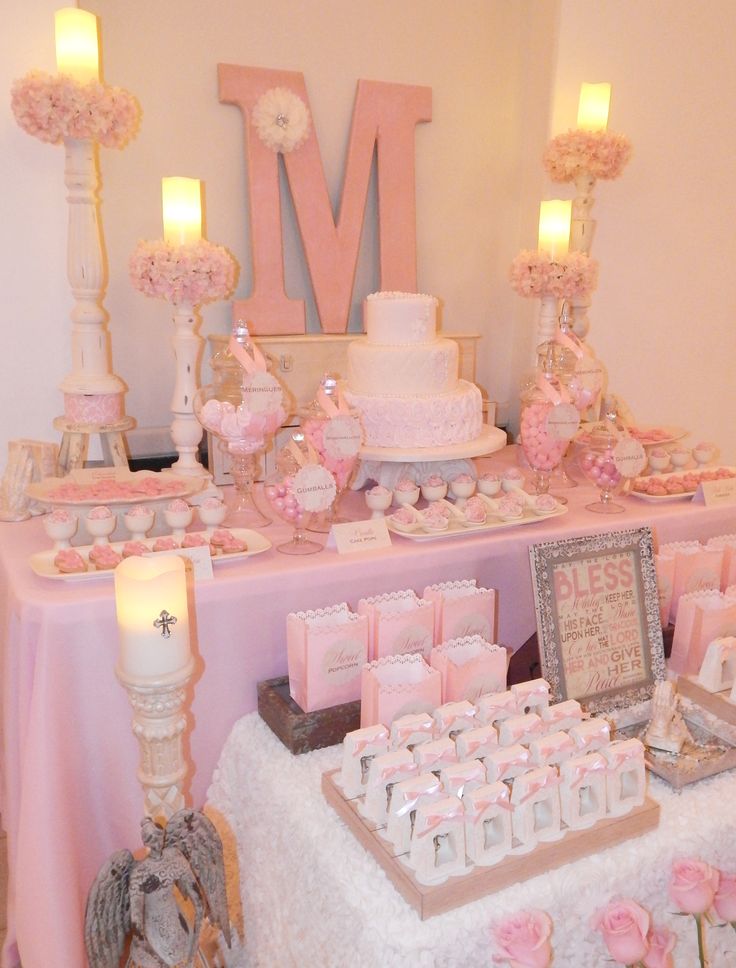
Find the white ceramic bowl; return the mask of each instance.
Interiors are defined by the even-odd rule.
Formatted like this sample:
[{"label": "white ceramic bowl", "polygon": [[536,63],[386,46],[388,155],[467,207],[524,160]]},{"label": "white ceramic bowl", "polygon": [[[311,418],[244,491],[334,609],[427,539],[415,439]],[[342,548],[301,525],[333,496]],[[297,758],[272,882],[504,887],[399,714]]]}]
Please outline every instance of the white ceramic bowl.
[{"label": "white ceramic bowl", "polygon": [[648,459],[649,465],[653,471],[660,473],[666,471],[670,464],[671,463],[669,454],[665,455],[655,455],[650,452]]},{"label": "white ceramic bowl", "polygon": [[420,495],[420,489],[417,485],[412,491],[394,490],[393,495],[393,499],[396,504],[400,506],[407,505],[414,505],[418,502]]},{"label": "white ceramic bowl", "polygon": [[431,502],[439,500],[445,497],[449,486],[444,482],[440,485],[435,485],[421,484],[421,493],[426,501]]},{"label": "white ceramic bowl", "polygon": [[227,513],[227,509],[224,502],[220,502],[216,505],[205,507],[202,505],[198,506],[197,510],[200,520],[207,530],[211,530],[221,525],[225,518]]},{"label": "white ceramic bowl", "polygon": [[389,491],[382,493],[372,493],[368,490],[365,494],[365,499],[367,507],[371,510],[373,518],[380,518],[384,516],[384,512],[391,506],[393,494]]},{"label": "white ceramic bowl", "polygon": [[85,517],[85,526],[89,534],[92,536],[94,544],[106,544],[109,536],[115,529],[117,525],[117,520],[116,516],[113,512],[109,517],[99,518]]},{"label": "white ceramic bowl", "polygon": [[480,493],[487,496],[492,497],[499,493],[501,489],[501,483],[500,479],[496,480],[484,480],[482,477],[477,480],[477,488]]},{"label": "white ceramic bowl", "polygon": [[126,529],[130,532],[134,539],[142,539],[153,526],[155,518],[155,512],[151,509],[145,514],[136,514],[124,513],[124,522]]},{"label": "white ceramic bowl", "polygon": [[692,456],[689,449],[679,448],[670,452],[670,458],[674,467],[680,469],[686,466],[690,461]]},{"label": "white ceramic bowl", "polygon": [[174,510],[164,509],[164,517],[168,526],[176,534],[183,533],[193,520],[193,509],[189,507],[185,510]]},{"label": "white ceramic bowl", "polygon": [[78,518],[76,514],[70,513],[69,520],[65,521],[52,520],[52,514],[45,515],[43,519],[44,528],[48,537],[54,542],[54,549],[56,551],[70,547],[70,540],[77,531],[78,523]]},{"label": "white ceramic bowl", "polygon": [[509,493],[518,490],[523,489],[524,483],[524,479],[523,475],[518,478],[511,478],[504,476],[501,482],[501,487],[504,492]]}]

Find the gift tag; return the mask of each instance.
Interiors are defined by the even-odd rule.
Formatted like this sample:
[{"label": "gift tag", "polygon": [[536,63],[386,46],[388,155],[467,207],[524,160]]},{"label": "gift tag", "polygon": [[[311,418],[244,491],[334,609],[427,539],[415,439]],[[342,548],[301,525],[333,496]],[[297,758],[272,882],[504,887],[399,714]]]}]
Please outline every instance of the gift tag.
[{"label": "gift tag", "polygon": [[324,429],[323,438],[324,448],[327,455],[335,459],[350,458],[356,456],[360,450],[362,439],[362,433],[360,424],[357,418],[349,415],[342,414],[333,417],[328,421]]},{"label": "gift tag", "polygon": [[258,371],[244,378],[243,388],[245,397],[252,412],[265,414],[274,413],[281,407],[283,399],[283,388],[276,378],[267,372]]},{"label": "gift tag", "polygon": [[561,402],[552,407],[546,414],[546,431],[550,438],[557,440],[571,440],[578,430],[580,421],[579,412],[571,403]]},{"label": "gift tag", "polygon": [[643,470],[647,462],[646,454],[642,445],[634,439],[629,437],[619,440],[613,449],[612,455],[615,466],[622,477],[631,478],[638,476]]},{"label": "gift tag", "polygon": [[602,389],[604,381],[604,369],[600,361],[586,353],[582,357],[576,360],[574,368],[574,372],[585,390],[589,391],[595,395]]},{"label": "gift tag", "polygon": [[331,548],[336,548],[339,554],[347,554],[390,547],[392,542],[385,518],[381,518],[335,524],[333,523],[326,547]]},{"label": "gift tag", "polygon": [[315,513],[327,510],[334,501],[336,494],[336,484],[333,475],[325,468],[318,464],[305,464],[295,475],[293,479],[292,492],[302,510]]}]

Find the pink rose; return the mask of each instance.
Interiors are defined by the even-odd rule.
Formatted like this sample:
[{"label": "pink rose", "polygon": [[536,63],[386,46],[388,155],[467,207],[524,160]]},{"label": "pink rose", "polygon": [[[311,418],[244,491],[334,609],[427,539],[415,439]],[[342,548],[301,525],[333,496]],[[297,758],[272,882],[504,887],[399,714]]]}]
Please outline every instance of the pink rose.
[{"label": "pink rose", "polygon": [[548,968],[551,962],[552,951],[549,939],[551,934],[552,924],[550,917],[544,912],[539,910],[531,910],[518,913],[503,920],[493,930],[493,937],[501,957],[509,962],[513,968]]},{"label": "pink rose", "polygon": [[672,953],[676,943],[676,935],[667,928],[660,927],[651,929],[647,938],[649,945],[649,949],[643,960],[644,968],[675,968]]},{"label": "pink rose", "polygon": [[647,952],[648,948],[646,937],[649,929],[650,919],[648,912],[631,899],[621,899],[611,902],[593,917],[592,927],[600,932],[611,956],[617,961],[626,965],[631,965],[641,960]]},{"label": "pink rose", "polygon": [[719,872],[707,864],[696,859],[686,858],[673,863],[669,887],[670,896],[677,906],[679,911],[686,914],[700,915],[707,911],[713,904],[715,894],[718,888]]},{"label": "pink rose", "polygon": [[714,898],[714,906],[717,914],[724,920],[730,922],[736,921],[736,875],[720,872],[720,875],[717,892]]}]

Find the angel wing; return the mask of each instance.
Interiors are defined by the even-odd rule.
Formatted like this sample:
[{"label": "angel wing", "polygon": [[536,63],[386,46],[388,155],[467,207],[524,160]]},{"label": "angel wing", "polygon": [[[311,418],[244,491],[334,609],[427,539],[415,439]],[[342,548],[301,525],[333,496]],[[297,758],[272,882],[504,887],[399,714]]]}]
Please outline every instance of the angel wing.
[{"label": "angel wing", "polygon": [[180,850],[187,860],[202,889],[207,906],[210,921],[221,930],[229,948],[231,943],[229,912],[227,904],[224,858],[221,839],[213,823],[202,812],[190,809],[182,809],[172,816],[165,827],[166,846],[173,846]]},{"label": "angel wing", "polygon": [[130,927],[130,907],[129,886],[130,874],[134,861],[132,853],[127,848],[114,853],[101,867],[91,887],[86,904],[84,936],[90,968],[119,968],[120,959]]}]

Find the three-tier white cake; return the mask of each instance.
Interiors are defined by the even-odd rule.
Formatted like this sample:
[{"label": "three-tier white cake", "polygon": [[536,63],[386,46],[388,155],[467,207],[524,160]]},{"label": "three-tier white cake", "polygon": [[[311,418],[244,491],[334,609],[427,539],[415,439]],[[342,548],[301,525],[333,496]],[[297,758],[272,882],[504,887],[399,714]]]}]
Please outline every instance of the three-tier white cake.
[{"label": "three-tier white cake", "polygon": [[458,346],[453,340],[438,336],[436,326],[437,298],[428,295],[391,292],[378,292],[368,296],[364,305],[364,324],[368,339],[351,343],[348,352],[348,372],[345,396],[349,404],[361,413],[366,445],[392,448],[439,447],[466,442],[478,437],[482,428],[482,400],[480,391],[474,384],[458,378]]}]

